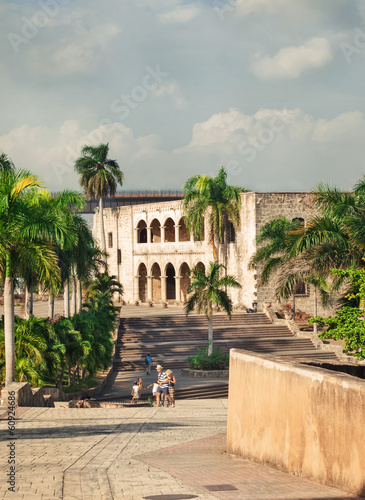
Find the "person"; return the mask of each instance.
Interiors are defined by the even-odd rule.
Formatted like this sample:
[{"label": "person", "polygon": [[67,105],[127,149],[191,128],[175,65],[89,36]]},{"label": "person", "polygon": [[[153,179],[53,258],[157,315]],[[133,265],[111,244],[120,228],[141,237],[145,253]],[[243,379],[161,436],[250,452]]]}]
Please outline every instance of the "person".
[{"label": "person", "polygon": [[152,393],[153,399],[156,405],[156,400],[157,390],[159,386],[158,382],[157,381],[153,383],[152,383],[146,387],[148,390],[151,386],[152,388]]},{"label": "person", "polygon": [[147,388],[143,387],[143,382],[142,378],[139,378],[138,383],[139,388],[139,392],[143,391],[142,390],[142,389],[146,389]]},{"label": "person", "polygon": [[170,396],[168,392],[168,378],[161,365],[157,365],[156,369],[158,373],[158,382],[159,386],[157,390],[156,399],[157,406],[159,406],[161,393],[162,394],[164,394],[170,402],[172,407],[176,407]]},{"label": "person", "polygon": [[132,389],[131,393],[132,397],[131,403],[137,403],[139,398],[139,387],[138,382],[139,381],[135,380]]},{"label": "person", "polygon": [[146,370],[146,374],[149,375],[150,375],[150,371],[152,360],[152,359],[149,353],[148,353],[145,359]]},{"label": "person", "polygon": [[172,370],[169,369],[165,372],[168,378],[168,391],[170,396],[172,400],[174,405],[175,405],[175,391],[176,379],[174,375]]}]

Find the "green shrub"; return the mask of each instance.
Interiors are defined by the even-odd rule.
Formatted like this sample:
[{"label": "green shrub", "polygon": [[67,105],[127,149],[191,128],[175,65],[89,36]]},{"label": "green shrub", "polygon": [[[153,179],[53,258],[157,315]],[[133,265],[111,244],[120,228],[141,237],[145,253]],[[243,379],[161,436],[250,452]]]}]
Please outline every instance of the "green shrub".
[{"label": "green shrub", "polygon": [[212,355],[208,355],[208,346],[204,349],[199,349],[196,355],[187,358],[188,364],[192,369],[201,370],[221,370],[227,368],[229,364],[229,355],[223,353],[220,347],[213,349]]}]

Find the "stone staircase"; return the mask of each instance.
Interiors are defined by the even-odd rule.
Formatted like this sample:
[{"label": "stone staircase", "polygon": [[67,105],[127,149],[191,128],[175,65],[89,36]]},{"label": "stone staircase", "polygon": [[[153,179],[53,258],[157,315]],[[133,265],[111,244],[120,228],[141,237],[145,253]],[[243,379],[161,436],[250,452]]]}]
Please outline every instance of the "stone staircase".
[{"label": "stone staircase", "polygon": [[[113,369],[117,371],[131,371],[144,369],[144,359],[147,353],[151,354],[154,364],[159,363],[177,369],[187,367],[186,357],[196,354],[197,348],[204,348],[207,343],[207,319],[203,316],[195,316],[175,315],[161,317],[127,318],[121,319],[117,341]],[[215,314],[213,321],[214,347],[221,347],[223,352],[228,353],[231,348],[239,348],[259,353],[272,354],[311,361],[326,361],[337,360],[336,355],[332,352],[316,349],[311,339],[295,337],[286,325],[273,324],[264,313],[254,313],[250,314],[237,312],[232,315],[231,321],[222,313]]]}]

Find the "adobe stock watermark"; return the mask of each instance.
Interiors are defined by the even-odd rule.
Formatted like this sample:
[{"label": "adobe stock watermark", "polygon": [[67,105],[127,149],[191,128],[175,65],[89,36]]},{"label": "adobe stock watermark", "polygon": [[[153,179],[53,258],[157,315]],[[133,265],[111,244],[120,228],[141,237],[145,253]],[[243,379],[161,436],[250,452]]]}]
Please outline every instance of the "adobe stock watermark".
[{"label": "adobe stock watermark", "polygon": [[339,45],[345,58],[347,63],[351,63],[352,57],[359,54],[363,52],[365,48],[365,32],[358,27],[354,28],[354,35],[353,39],[352,44],[344,42],[341,42]]},{"label": "adobe stock watermark", "polygon": [[144,101],[151,92],[157,89],[164,79],[168,78],[169,73],[161,71],[160,65],[156,65],[154,69],[149,66],[146,67],[146,73],[143,78],[141,84],[134,87],[129,94],[123,94],[111,103],[111,111],[120,115],[118,117],[120,121],[125,120],[130,114],[131,110],[136,109],[139,104]]},{"label": "adobe stock watermark", "polygon": [[294,118],[294,114],[278,114],[272,116],[265,125],[260,130],[256,136],[249,136],[247,140],[242,141],[238,146],[238,153],[245,157],[245,161],[252,162],[257,157],[258,153],[263,151],[269,145],[274,142],[277,137],[282,133]]},{"label": "adobe stock watermark", "polygon": [[19,53],[22,46],[26,45],[36,36],[40,29],[46,26],[51,18],[54,18],[59,12],[61,6],[68,4],[71,0],[40,0],[36,3],[40,8],[29,18],[25,17],[21,17],[21,28],[20,30],[21,34],[12,32],[8,33],[7,37],[15,53]]},{"label": "adobe stock watermark", "polygon": [[[170,76],[169,73],[161,70],[160,65],[156,65],[153,69],[150,65],[145,67],[146,72],[142,79],[141,84],[134,86],[129,93],[123,94],[111,102],[110,109],[113,113],[118,114],[118,122],[122,122],[128,118],[133,110],[137,108],[139,104],[146,100],[148,96],[152,91],[157,90],[159,86],[164,80]],[[100,122],[98,128],[89,133],[86,131],[82,132],[86,135],[80,139],[75,147],[67,146],[65,160],[63,163],[56,161],[52,162],[52,168],[59,182],[64,175],[74,170],[74,166],[76,159],[80,156],[81,148],[87,144],[96,145],[106,142],[108,134],[117,129],[117,125],[116,121],[108,118],[103,118]]]}]

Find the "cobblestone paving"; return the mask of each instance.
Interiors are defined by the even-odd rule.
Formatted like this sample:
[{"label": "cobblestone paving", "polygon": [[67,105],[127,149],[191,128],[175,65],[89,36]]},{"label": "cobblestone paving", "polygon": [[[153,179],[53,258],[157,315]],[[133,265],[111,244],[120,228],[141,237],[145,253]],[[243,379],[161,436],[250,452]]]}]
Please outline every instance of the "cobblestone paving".
[{"label": "cobblestone paving", "polygon": [[[11,471],[8,462],[10,438],[6,420],[0,421],[0,498],[19,500],[77,499],[98,500],[140,500],[149,495],[171,495],[175,494],[196,495],[201,500],[250,498],[254,499],[355,498],[332,489],[303,480],[245,461],[231,458],[222,454],[227,413],[227,401],[223,400],[180,401],[175,408],[128,408],[106,409],[30,408],[15,421],[16,483],[15,492],[8,491],[7,474]],[[238,492],[209,492],[204,486],[228,483],[240,488]],[[288,495],[292,488],[296,495]],[[274,477],[275,488],[271,486]]]}]

